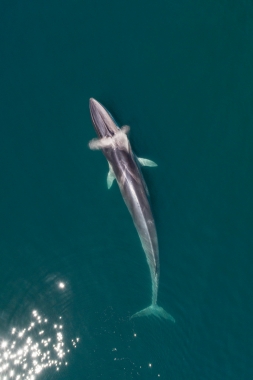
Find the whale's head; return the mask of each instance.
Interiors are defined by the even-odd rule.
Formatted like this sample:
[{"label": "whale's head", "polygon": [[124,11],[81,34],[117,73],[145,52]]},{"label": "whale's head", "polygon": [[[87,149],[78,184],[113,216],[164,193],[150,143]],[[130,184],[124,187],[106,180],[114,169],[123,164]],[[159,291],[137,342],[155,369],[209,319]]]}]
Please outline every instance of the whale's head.
[{"label": "whale's head", "polygon": [[119,130],[119,129],[110,113],[97,101],[93,98],[90,98],[89,103],[90,112],[92,121],[96,132],[99,138],[108,137],[113,137]]},{"label": "whale's head", "polygon": [[130,129],[130,126],[124,126],[121,128],[118,127],[115,121],[111,115],[99,102],[92,98],[91,98],[89,102],[90,110],[92,121],[98,137],[90,141],[89,144],[90,149],[94,150],[103,149],[108,149],[108,148],[124,150],[129,151],[130,149],[129,140],[128,142],[127,134]]}]

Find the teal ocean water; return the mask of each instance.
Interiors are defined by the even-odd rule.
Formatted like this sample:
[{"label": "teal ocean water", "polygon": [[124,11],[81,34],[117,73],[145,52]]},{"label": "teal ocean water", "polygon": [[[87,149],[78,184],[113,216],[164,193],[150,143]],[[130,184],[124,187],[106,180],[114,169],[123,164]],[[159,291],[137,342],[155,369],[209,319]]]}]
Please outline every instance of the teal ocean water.
[{"label": "teal ocean water", "polygon": [[[0,6],[0,159],[1,163],[0,208],[0,379],[42,379],[249,380],[253,378],[253,258],[253,148],[253,5],[251,1],[214,0],[132,1],[11,1],[2,0]],[[149,305],[151,300],[151,280],[145,256],[136,231],[116,184],[108,192],[106,185],[108,166],[101,152],[89,151],[87,142],[96,136],[89,115],[88,101],[90,97],[96,98],[111,112],[120,125],[131,125],[130,140],[136,155],[156,161],[159,168],[144,168],[143,172],[148,186],[159,238],[161,274],[158,300],[160,305],[175,317],[176,323],[149,318],[128,319],[132,314]]]}]

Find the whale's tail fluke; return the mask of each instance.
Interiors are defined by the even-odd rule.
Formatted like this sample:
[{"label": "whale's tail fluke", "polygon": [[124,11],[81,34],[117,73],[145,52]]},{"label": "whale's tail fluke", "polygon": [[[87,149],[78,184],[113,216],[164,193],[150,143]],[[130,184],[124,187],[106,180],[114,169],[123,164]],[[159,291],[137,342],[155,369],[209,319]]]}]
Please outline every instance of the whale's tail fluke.
[{"label": "whale's tail fluke", "polygon": [[148,307],[132,315],[130,319],[137,317],[148,316],[155,316],[159,318],[163,318],[169,320],[174,323],[175,323],[175,319],[161,307],[160,308],[157,304],[153,304]]}]

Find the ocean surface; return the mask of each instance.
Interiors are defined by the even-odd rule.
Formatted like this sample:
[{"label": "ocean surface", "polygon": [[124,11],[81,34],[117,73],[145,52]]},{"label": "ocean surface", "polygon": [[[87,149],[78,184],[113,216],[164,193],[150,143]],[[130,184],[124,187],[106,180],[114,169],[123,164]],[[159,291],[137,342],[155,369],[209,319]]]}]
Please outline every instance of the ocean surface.
[{"label": "ocean surface", "polygon": [[[78,0],[12,1],[2,0],[0,4],[0,251],[0,380],[84,379],[151,380],[251,380],[253,376],[253,56],[253,2],[248,0],[201,0],[116,1]],[[90,119],[88,103],[90,97],[94,97],[110,111],[120,125],[131,125],[130,138],[133,149],[138,156],[154,160],[158,168],[144,168],[143,173],[149,189],[151,204],[158,231],[161,273],[158,304],[174,316],[176,323],[154,318],[137,318],[130,321],[130,316],[151,303],[151,281],[146,259],[133,223],[116,184],[108,191],[105,183],[109,167],[101,152],[88,150],[88,142],[96,135]]]}]

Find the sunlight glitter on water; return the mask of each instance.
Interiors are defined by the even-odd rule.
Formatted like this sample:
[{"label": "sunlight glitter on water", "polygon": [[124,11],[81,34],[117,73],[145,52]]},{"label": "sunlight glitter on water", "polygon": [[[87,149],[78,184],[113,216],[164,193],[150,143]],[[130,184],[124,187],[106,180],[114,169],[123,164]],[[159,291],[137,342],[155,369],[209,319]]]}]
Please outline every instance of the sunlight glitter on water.
[{"label": "sunlight glitter on water", "polygon": [[[0,339],[0,380],[19,380],[24,379],[29,380],[33,380],[37,379],[38,375],[46,369],[50,368],[54,368],[58,371],[62,365],[67,365],[66,356],[70,353],[70,349],[66,345],[64,337],[63,324],[50,323],[47,318],[43,318],[39,315],[38,311],[34,310],[29,325],[21,330],[16,327],[11,328],[11,335],[10,339]],[[79,342],[79,338],[75,338],[70,341],[68,346],[76,347],[77,342]]]}]

